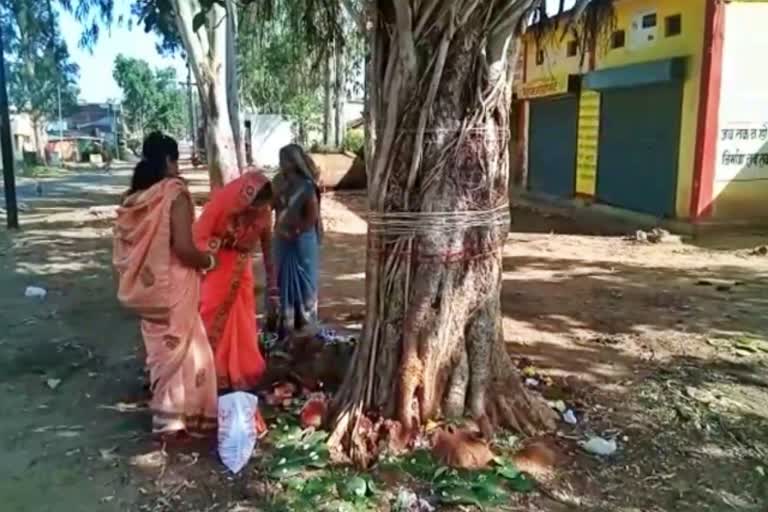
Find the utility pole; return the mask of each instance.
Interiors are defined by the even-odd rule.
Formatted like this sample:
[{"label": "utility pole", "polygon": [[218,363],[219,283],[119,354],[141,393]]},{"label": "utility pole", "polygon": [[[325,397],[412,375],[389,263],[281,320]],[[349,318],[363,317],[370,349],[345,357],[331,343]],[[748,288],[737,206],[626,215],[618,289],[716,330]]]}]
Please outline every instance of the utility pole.
[{"label": "utility pole", "polygon": [[64,131],[63,122],[62,110],[61,97],[61,88],[60,81],[57,73],[57,79],[59,82],[57,85],[58,109],[59,138],[60,147],[63,147],[63,129]]},{"label": "utility pole", "polygon": [[6,207],[7,227],[10,229],[19,229],[18,210],[15,182],[14,165],[14,157],[11,130],[5,71],[4,45],[1,30],[0,33],[0,149],[2,152],[2,160]]},{"label": "utility pole", "polygon": [[197,138],[195,116],[194,110],[192,89],[191,70],[189,62],[187,62],[187,82],[188,108],[189,125],[190,133],[190,138],[192,145],[191,160],[196,161]]}]

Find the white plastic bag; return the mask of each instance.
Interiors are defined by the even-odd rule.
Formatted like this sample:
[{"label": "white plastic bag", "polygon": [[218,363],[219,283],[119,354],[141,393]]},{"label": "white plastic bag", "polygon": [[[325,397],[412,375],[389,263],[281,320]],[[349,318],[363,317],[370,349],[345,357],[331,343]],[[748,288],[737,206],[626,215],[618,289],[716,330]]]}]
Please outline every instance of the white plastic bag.
[{"label": "white plastic bag", "polygon": [[256,445],[257,437],[256,415],[258,410],[258,399],[255,395],[244,392],[235,392],[219,397],[218,402],[218,450],[220,458],[226,467],[235,474],[239,473],[248,462]]},{"label": "white plastic bag", "polygon": [[34,286],[28,286],[25,291],[25,297],[28,298],[40,299],[41,300],[45,298],[48,292],[43,288]]},{"label": "white plastic bag", "polygon": [[596,455],[609,456],[615,453],[618,447],[615,439],[607,440],[598,436],[593,436],[587,441],[579,441],[578,444],[586,451]]}]

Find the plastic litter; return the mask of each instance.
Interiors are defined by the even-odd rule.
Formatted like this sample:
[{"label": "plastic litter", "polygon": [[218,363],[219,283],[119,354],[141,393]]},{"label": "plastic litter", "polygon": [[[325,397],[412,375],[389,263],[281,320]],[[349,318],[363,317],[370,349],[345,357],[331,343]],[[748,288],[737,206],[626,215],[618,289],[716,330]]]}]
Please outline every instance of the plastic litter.
[{"label": "plastic litter", "polygon": [[25,297],[28,298],[43,299],[47,296],[47,292],[44,288],[33,286],[28,286],[25,291]]},{"label": "plastic litter", "polygon": [[347,336],[338,334],[335,330],[328,328],[321,328],[315,337],[320,341],[326,344],[352,344],[356,343],[356,338],[353,336]]},{"label": "plastic litter", "polygon": [[564,401],[562,400],[558,400],[552,403],[551,404],[552,409],[553,408],[561,414],[565,413],[567,409],[567,407]]},{"label": "plastic litter", "polygon": [[524,382],[527,387],[534,388],[538,387],[540,385],[540,381],[534,378],[526,378]]},{"label": "plastic litter", "polygon": [[587,441],[579,441],[579,445],[586,451],[593,454],[603,456],[608,456],[614,454],[617,450],[618,447],[615,439],[607,440],[598,436],[593,436]]},{"label": "plastic litter", "polygon": [[578,421],[573,411],[574,410],[568,409],[562,415],[563,421],[568,424],[571,425],[575,425],[579,422]]},{"label": "plastic litter", "polygon": [[235,474],[239,473],[249,461],[257,442],[258,433],[257,429],[258,399],[255,395],[244,392],[235,392],[218,397],[218,453],[224,465]]},{"label": "plastic litter", "polygon": [[392,508],[393,512],[434,512],[435,508],[428,501],[418,496],[413,490],[400,488]]}]

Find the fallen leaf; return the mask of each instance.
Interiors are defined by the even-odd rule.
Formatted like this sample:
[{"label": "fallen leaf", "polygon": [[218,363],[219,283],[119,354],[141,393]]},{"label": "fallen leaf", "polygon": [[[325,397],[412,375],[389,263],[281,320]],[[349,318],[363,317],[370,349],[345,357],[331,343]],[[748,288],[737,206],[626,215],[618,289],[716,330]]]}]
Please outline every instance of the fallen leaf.
[{"label": "fallen leaf", "polygon": [[61,379],[51,378],[46,380],[46,384],[51,390],[55,390],[62,383]]}]

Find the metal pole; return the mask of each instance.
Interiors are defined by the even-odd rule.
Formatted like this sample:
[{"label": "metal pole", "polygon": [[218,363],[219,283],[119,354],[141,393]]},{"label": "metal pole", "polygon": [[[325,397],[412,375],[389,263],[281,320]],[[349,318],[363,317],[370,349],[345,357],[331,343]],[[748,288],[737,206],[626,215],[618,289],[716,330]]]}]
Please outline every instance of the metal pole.
[{"label": "metal pole", "polygon": [[5,67],[4,48],[1,31],[0,32],[0,149],[2,152],[2,157],[5,197],[6,205],[7,227],[10,229],[18,229],[19,225],[14,170],[14,157],[10,121],[8,98],[6,84]]},{"label": "metal pole", "polygon": [[[58,106],[58,112],[59,134],[59,140],[60,148],[64,147],[63,146],[63,118],[62,114],[61,93],[61,87],[60,82],[57,86]],[[57,75],[57,81],[58,79],[58,73]]]},{"label": "metal pole", "polygon": [[196,134],[194,114],[193,97],[192,92],[191,69],[189,62],[187,64],[187,81],[188,105],[188,114],[189,120],[190,138],[192,145],[191,160],[195,161],[196,157],[197,138]]}]

